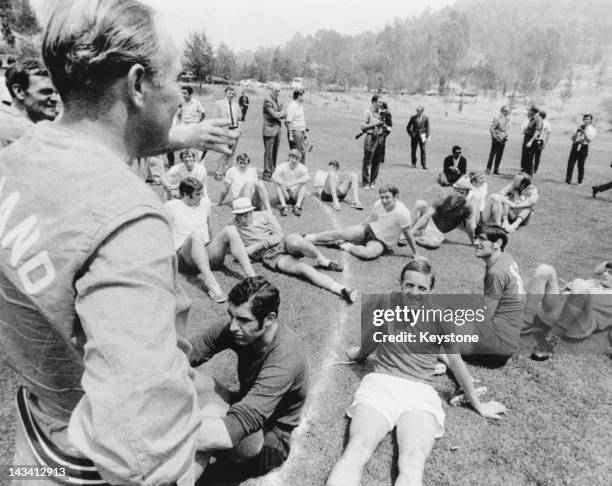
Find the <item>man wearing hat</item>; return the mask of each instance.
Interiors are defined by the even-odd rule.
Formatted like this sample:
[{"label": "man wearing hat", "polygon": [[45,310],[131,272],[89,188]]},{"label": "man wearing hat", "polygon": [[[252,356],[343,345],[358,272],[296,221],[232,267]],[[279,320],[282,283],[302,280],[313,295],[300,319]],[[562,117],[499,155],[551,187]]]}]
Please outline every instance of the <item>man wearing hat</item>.
[{"label": "man wearing hat", "polygon": [[[453,192],[441,201],[436,202],[429,206],[424,200],[418,200],[415,204],[416,224],[411,228],[417,245],[430,249],[438,249],[445,239],[447,233],[458,227],[463,227],[473,244],[474,223],[471,217],[473,209],[467,198],[468,194],[473,188],[467,177],[461,177],[453,186]],[[401,246],[405,246],[406,242],[402,239],[397,243]]]},{"label": "man wearing hat", "polygon": [[232,222],[236,227],[249,255],[253,261],[260,262],[271,270],[301,277],[316,285],[332,292],[340,296],[349,303],[353,303],[357,299],[358,291],[344,286],[307,263],[303,262],[301,258],[306,257],[314,259],[318,267],[332,271],[342,272],[343,268],[341,264],[324,256],[314,245],[297,234],[285,235],[278,221],[270,211],[255,211],[250,199],[245,197],[239,197],[234,200],[232,206],[235,217]]},{"label": "man wearing hat", "polygon": [[423,169],[427,170],[426,159],[426,144],[430,138],[429,122],[428,117],[424,115],[424,107],[419,105],[416,109],[416,114],[410,118],[409,122],[406,128],[408,134],[411,140],[411,158],[412,168],[416,168],[417,154],[416,156],[417,145],[420,149],[421,157],[421,164]]},{"label": "man wearing hat", "polygon": [[300,151],[296,149],[290,149],[288,156],[288,161],[278,166],[272,175],[272,180],[275,184],[276,193],[281,205],[280,216],[286,216],[289,212],[288,204],[293,206],[293,213],[297,216],[301,216],[302,208],[302,203],[306,193],[306,183],[311,179],[306,166],[300,163],[302,155]]}]

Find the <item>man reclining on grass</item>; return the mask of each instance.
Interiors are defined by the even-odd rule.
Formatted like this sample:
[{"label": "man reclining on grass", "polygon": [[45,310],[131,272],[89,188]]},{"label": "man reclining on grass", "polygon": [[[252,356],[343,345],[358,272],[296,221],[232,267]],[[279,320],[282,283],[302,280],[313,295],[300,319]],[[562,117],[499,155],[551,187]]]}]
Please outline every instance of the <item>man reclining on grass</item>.
[{"label": "man reclining on grass", "polygon": [[416,254],[416,246],[410,230],[411,222],[410,212],[402,202],[398,200],[399,190],[395,185],[387,184],[379,188],[379,199],[374,205],[370,216],[367,222],[336,230],[329,230],[318,233],[305,235],[305,239],[313,243],[327,244],[348,252],[361,259],[368,260],[374,260],[390,249],[395,243],[399,235],[403,233],[414,254]]},{"label": "man reclining on grass", "polygon": [[212,268],[217,268],[222,265],[226,255],[230,254],[238,260],[246,276],[255,276],[255,272],[252,267],[245,247],[236,230],[233,226],[226,226],[218,234],[211,238],[209,230],[210,204],[209,198],[203,195],[203,187],[200,181],[192,177],[188,177],[179,183],[180,199],[171,200],[164,205],[172,229],[175,247],[177,254],[179,271],[189,274],[195,274],[199,273],[198,277],[203,280],[208,290],[208,294],[213,301],[220,303],[225,301],[226,297],[212,272]]},{"label": "man reclining on grass", "polygon": [[[350,172],[341,177],[339,171],[340,166],[338,160],[331,160],[328,164],[328,172],[318,171],[315,177],[315,188],[319,193],[321,201],[326,202],[331,202],[334,210],[339,211],[341,210],[340,202],[344,201],[350,190],[352,200],[351,207],[358,210],[363,210],[363,207],[359,200],[358,193],[358,181],[357,174]],[[317,178],[321,181],[317,184]]]},{"label": "man reclining on grass", "polygon": [[493,223],[502,227],[506,232],[510,233],[527,224],[537,202],[539,197],[537,188],[533,185],[531,177],[525,173],[516,174],[514,181],[505,187],[496,194],[491,194],[487,200],[481,219],[485,222]]},{"label": "man reclining on grass", "polygon": [[238,377],[241,389],[233,393],[204,373],[197,373],[203,419],[200,429],[196,458],[201,467],[206,467],[211,454],[223,463],[229,462],[232,469],[249,476],[262,475],[282,465],[290,452],[291,432],[299,423],[308,388],[309,368],[303,345],[293,331],[281,323],[278,316],[280,301],[279,290],[262,276],[245,279],[231,290],[228,305],[229,321],[208,327],[201,335],[191,339],[192,349],[190,360],[192,367],[197,367],[228,348],[238,355]]},{"label": "man reclining on grass", "polygon": [[[346,413],[351,419],[348,442],[342,455],[328,477],[327,486],[359,486],[363,469],[378,445],[388,433],[397,427],[398,459],[399,476],[394,484],[415,486],[422,485],[425,462],[432,449],[435,439],[443,436],[445,416],[439,395],[431,385],[438,353],[444,348],[448,353],[453,353],[452,345],[445,348],[427,341],[398,343],[385,341],[377,345],[373,338],[374,332],[386,332],[384,328],[371,326],[368,332],[363,333],[361,346],[350,348],[347,352],[349,358],[362,362],[376,349],[374,372],[364,376]],[[376,309],[393,309],[398,302],[409,302],[420,307],[420,303],[426,303],[435,281],[431,268],[426,259],[414,259],[404,267],[401,273],[401,291],[404,296],[392,294],[386,303],[376,303]],[[475,410],[484,417],[498,419],[506,410],[502,404],[495,401],[483,403],[479,399],[469,374],[459,354],[447,354],[450,368]],[[412,332],[432,331],[432,323],[419,322],[412,328]],[[446,334],[452,329],[438,325],[435,334]]]},{"label": "man reclining on grass", "polygon": [[347,287],[337,282],[326,274],[322,273],[307,263],[300,261],[302,257],[313,258],[319,266],[327,270],[342,272],[343,268],[341,264],[324,256],[313,244],[296,234],[285,235],[278,221],[270,211],[261,211],[255,212],[250,200],[246,198],[236,198],[233,203],[233,212],[235,216],[231,223],[235,226],[252,260],[261,262],[271,270],[302,277],[314,284],[341,296],[347,303],[352,303],[357,299],[358,291]]},{"label": "man reclining on grass", "polygon": [[221,206],[229,193],[231,196],[231,201],[239,197],[248,197],[256,208],[263,210],[271,210],[269,198],[264,183],[258,180],[256,169],[250,166],[250,157],[245,153],[241,153],[236,158],[236,165],[229,168],[225,175],[225,187],[222,191],[217,205]]},{"label": "man reclining on grass", "polygon": [[[469,181],[465,176],[453,184],[453,192],[441,201],[433,203],[430,207],[424,200],[418,200],[415,204],[416,221],[411,230],[417,245],[433,250],[439,248],[445,239],[447,233],[459,227],[464,229],[473,244],[474,220],[472,216],[474,207],[466,197],[473,188]],[[400,238],[398,245],[404,247],[407,243],[406,239]]]},{"label": "man reclining on grass", "polygon": [[551,357],[559,337],[574,339],[584,339],[594,332],[612,328],[612,261],[606,261],[597,266],[592,277],[586,280],[578,278],[569,283],[561,290],[554,267],[544,264],[537,267],[530,285],[525,313],[525,326],[522,333],[527,334],[532,332],[538,343],[532,355],[533,359],[541,361]]}]

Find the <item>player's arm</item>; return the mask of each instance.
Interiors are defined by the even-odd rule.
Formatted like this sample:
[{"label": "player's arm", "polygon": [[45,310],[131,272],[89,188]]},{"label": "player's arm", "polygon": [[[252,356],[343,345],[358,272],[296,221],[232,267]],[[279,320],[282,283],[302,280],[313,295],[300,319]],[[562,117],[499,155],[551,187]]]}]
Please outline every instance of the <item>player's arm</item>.
[{"label": "player's arm", "polygon": [[402,229],[402,233],[406,239],[406,240],[412,251],[415,256],[418,255],[417,248],[413,234],[412,230],[411,230],[410,226],[408,226]]},{"label": "player's arm", "polygon": [[160,177],[160,180],[163,186],[169,191],[171,191],[176,188],[174,183],[173,185],[173,181],[176,170],[173,170],[175,166],[171,168]]},{"label": "player's arm", "polygon": [[224,190],[223,188],[220,194],[219,199],[217,206],[221,206],[222,205],[225,199],[231,188],[231,183],[227,181],[227,178],[224,182]]},{"label": "player's arm", "polygon": [[282,178],[278,171],[279,170],[275,170],[271,176],[271,180],[277,184],[283,187],[287,187],[288,185]]},{"label": "player's arm", "polygon": [[500,419],[500,414],[505,413],[507,409],[500,403],[495,401],[485,402],[480,401],[476,393],[473,381],[462,359],[460,354],[447,354],[449,367],[472,406],[480,415],[487,418]]},{"label": "player's arm", "polygon": [[127,222],[109,236],[95,252],[75,285],[76,294],[75,309],[86,338],[86,352],[83,357],[84,370],[81,382],[85,393],[73,411],[68,429],[71,444],[92,461],[108,484],[172,484],[189,474],[194,464],[193,452],[201,419],[195,385],[191,378],[186,354],[179,346],[186,350],[190,346],[175,330],[176,312],[184,303],[174,284],[174,250],[168,225],[158,216],[146,216]]},{"label": "player's arm", "polygon": [[307,169],[303,166],[303,173],[301,177],[296,180],[293,184],[295,185],[299,185],[307,183],[310,179],[310,176]]},{"label": "player's arm", "polygon": [[362,324],[365,321],[368,325],[362,325],[361,337],[360,345],[350,347],[346,350],[346,354],[349,359],[360,362],[366,360],[376,349],[378,345],[374,340],[374,334],[377,332],[388,332],[388,326],[384,321],[381,326],[376,326],[373,318],[375,310],[385,309],[386,305],[380,297],[369,296],[363,303],[361,318]]}]

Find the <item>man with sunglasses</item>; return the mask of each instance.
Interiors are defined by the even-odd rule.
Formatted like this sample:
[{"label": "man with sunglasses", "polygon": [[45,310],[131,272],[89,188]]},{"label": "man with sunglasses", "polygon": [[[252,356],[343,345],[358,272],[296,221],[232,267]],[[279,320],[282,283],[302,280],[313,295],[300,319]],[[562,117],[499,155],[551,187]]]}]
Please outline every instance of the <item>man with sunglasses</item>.
[{"label": "man with sunglasses", "polygon": [[559,337],[582,340],[594,332],[612,328],[612,260],[598,264],[591,278],[587,279],[576,278],[561,289],[555,268],[549,265],[543,264],[538,266],[531,281],[525,313],[525,325],[522,334],[532,333],[536,339],[537,345],[531,356],[533,360],[544,361],[551,357]]}]

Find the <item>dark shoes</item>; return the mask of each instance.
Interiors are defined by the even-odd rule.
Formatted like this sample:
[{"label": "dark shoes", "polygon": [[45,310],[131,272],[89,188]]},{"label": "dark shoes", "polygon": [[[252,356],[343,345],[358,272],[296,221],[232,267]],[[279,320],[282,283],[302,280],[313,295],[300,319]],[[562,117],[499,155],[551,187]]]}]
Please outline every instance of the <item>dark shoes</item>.
[{"label": "dark shoes", "polygon": [[343,265],[340,263],[336,261],[332,260],[330,260],[327,266],[323,266],[322,268],[326,269],[326,270],[338,272],[343,272]]},{"label": "dark shoes", "polygon": [[596,194],[598,193],[597,187],[593,186],[592,189],[592,197],[595,198],[596,198]]},{"label": "dark shoes", "polygon": [[302,212],[302,208],[299,206],[295,206],[293,209],[293,211],[294,215],[300,217]]},{"label": "dark shoes", "polygon": [[[552,356],[556,345],[559,341],[559,338],[558,338],[552,334],[544,332],[540,332],[536,337],[538,344],[534,349],[531,355],[531,359],[538,361],[544,361],[550,359]],[[536,336],[535,331],[533,336]]]},{"label": "dark shoes", "polygon": [[288,215],[290,211],[290,210],[287,206],[283,206],[280,211],[280,215],[283,216],[283,217]]},{"label": "dark shoes", "polygon": [[357,299],[359,295],[359,291],[357,289],[343,288],[341,291],[341,295],[344,300],[348,303],[350,304],[354,303]]}]

